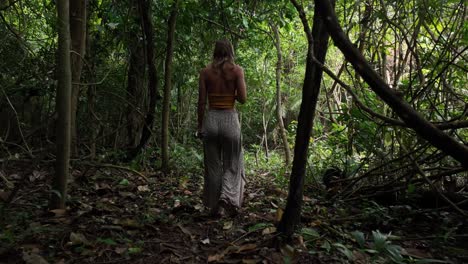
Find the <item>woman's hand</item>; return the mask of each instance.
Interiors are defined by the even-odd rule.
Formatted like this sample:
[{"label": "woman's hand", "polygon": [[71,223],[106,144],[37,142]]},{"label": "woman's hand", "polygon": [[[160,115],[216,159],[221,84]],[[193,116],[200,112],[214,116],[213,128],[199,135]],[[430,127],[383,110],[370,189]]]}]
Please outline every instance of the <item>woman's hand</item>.
[{"label": "woman's hand", "polygon": [[195,133],[195,137],[199,139],[203,139],[204,134],[203,133],[202,129],[198,129]]}]

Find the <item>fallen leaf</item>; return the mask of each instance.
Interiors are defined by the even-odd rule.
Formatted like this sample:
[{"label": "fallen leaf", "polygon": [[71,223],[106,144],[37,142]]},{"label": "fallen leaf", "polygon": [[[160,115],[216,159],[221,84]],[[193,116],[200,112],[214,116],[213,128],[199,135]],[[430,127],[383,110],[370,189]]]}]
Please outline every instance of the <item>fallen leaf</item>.
[{"label": "fallen leaf", "polygon": [[237,249],[236,253],[240,253],[244,251],[249,251],[253,250],[257,248],[257,245],[255,244],[245,244],[241,246]]},{"label": "fallen leaf", "polygon": [[179,184],[179,188],[182,189],[186,189],[189,179],[190,178],[185,178],[185,177],[181,179]]},{"label": "fallen leaf", "polygon": [[41,256],[33,252],[23,252],[22,258],[25,263],[28,264],[48,264],[48,262]]},{"label": "fallen leaf", "polygon": [[112,190],[111,186],[107,183],[95,183],[95,188],[96,192],[98,190]]},{"label": "fallen leaf", "polygon": [[310,223],[310,224],[312,227],[317,226],[319,226],[323,223],[319,220],[315,220]]},{"label": "fallen leaf", "polygon": [[45,178],[46,172],[40,172],[36,170],[35,169],[29,177],[30,182],[33,182],[37,180],[41,180]]},{"label": "fallen leaf", "polygon": [[263,228],[262,235],[266,235],[271,234],[276,232],[276,227],[268,227],[264,229]]},{"label": "fallen leaf", "polygon": [[183,233],[189,236],[190,236],[191,239],[195,238],[194,237],[190,231],[186,228],[184,227],[180,224],[176,225],[180,228]]},{"label": "fallen leaf", "polygon": [[292,258],[294,255],[294,248],[291,246],[287,244],[283,245],[280,249],[280,250],[283,255],[283,256],[287,256]]},{"label": "fallen leaf", "polygon": [[284,211],[280,208],[278,208],[276,212],[276,222],[279,222],[281,219],[283,215]]},{"label": "fallen leaf", "polygon": [[137,254],[141,252],[142,250],[142,248],[136,247],[131,247],[128,249],[128,253],[131,254]]},{"label": "fallen leaf", "polygon": [[119,254],[122,254],[127,251],[127,248],[125,247],[118,247],[114,250],[117,254],[121,255]]},{"label": "fallen leaf", "polygon": [[90,243],[83,234],[79,233],[70,232],[70,241],[72,245],[89,245]]},{"label": "fallen leaf", "polygon": [[138,186],[137,189],[139,192],[149,192],[150,190],[148,186],[149,185],[141,185],[143,186]]},{"label": "fallen leaf", "polygon": [[21,178],[22,177],[18,174],[11,174],[9,177],[12,179],[16,180],[20,180]]},{"label": "fallen leaf", "polygon": [[66,209],[55,209],[48,211],[54,214],[54,217],[62,217],[66,215]]},{"label": "fallen leaf", "polygon": [[299,245],[304,249],[307,250],[307,246],[306,245],[304,242],[303,236],[299,235],[297,239],[298,239],[298,241]]},{"label": "fallen leaf", "polygon": [[130,219],[129,218],[125,219],[120,219],[115,222],[115,224],[117,224],[123,226],[129,227],[138,228],[142,226],[139,222],[134,219]]},{"label": "fallen leaf", "polygon": [[233,224],[233,221],[228,221],[224,222],[223,228],[224,230],[228,230],[232,228]]},{"label": "fallen leaf", "polygon": [[123,197],[130,198],[135,198],[136,196],[134,193],[130,192],[119,192],[119,195]]},{"label": "fallen leaf", "polygon": [[217,254],[208,256],[207,262],[215,262],[215,261],[217,262],[221,260],[222,258],[223,260],[224,255],[222,252],[221,254]]},{"label": "fallen leaf", "polygon": [[401,252],[403,256],[404,255],[420,258],[432,258],[432,255],[428,252],[415,248],[402,248]]}]

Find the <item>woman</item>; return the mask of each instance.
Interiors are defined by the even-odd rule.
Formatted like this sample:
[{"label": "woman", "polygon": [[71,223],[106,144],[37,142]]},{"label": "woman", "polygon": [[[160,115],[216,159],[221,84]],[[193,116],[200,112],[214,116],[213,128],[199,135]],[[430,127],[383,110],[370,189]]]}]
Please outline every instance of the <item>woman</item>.
[{"label": "woman", "polygon": [[[227,40],[216,41],[212,62],[205,68],[201,70],[199,78],[198,123],[197,134],[203,139],[204,147],[205,169],[203,199],[204,205],[208,207],[212,215],[222,214],[225,209],[231,216],[236,214],[242,203],[243,197],[244,181],[243,158],[241,146],[241,135],[238,114],[234,107],[236,100],[243,104],[246,100],[246,88],[243,69],[234,63],[234,52],[231,43]],[[205,109],[208,98],[208,110],[205,117]]]}]

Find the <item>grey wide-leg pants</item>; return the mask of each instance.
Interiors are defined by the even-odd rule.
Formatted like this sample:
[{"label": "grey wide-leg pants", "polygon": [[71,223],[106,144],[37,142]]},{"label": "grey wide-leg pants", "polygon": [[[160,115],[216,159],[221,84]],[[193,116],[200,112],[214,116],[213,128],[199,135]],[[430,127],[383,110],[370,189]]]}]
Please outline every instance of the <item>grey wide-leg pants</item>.
[{"label": "grey wide-leg pants", "polygon": [[237,111],[233,110],[210,110],[206,113],[203,125],[204,157],[205,170],[204,181],[203,199],[204,205],[211,209],[217,209],[221,199],[236,207],[240,207],[242,203],[245,180],[243,158],[241,143],[241,134],[239,120]]}]

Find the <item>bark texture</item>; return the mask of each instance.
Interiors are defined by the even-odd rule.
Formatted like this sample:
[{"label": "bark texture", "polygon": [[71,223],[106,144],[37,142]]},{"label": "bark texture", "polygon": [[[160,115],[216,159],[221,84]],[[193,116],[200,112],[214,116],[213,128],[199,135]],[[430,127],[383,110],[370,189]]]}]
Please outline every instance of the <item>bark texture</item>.
[{"label": "bark texture", "polygon": [[280,134],[282,139],[285,156],[286,163],[288,166],[291,162],[291,151],[288,143],[287,136],[283,120],[282,113],[281,77],[281,72],[283,63],[282,62],[282,56],[280,38],[277,26],[275,25],[271,25],[274,37],[274,41],[277,52],[276,78],[276,102],[277,100],[276,108],[276,112]]},{"label": "bark texture", "polygon": [[77,115],[80,87],[80,82],[83,64],[83,58],[85,58],[87,29],[87,0],[74,0],[69,2],[69,16],[71,44],[71,65],[72,83],[71,106],[71,138],[72,154],[77,155],[78,146],[77,145],[78,140],[77,135]]},{"label": "bark texture", "polygon": [[299,114],[296,138],[295,143],[293,164],[291,174],[287,202],[285,210],[278,227],[278,231],[289,237],[292,235],[296,227],[300,222],[301,209],[303,198],[303,189],[309,142],[315,116],[315,112],[319,94],[323,70],[314,62],[314,57],[323,64],[328,48],[328,41],[329,37],[320,14],[315,7],[312,32],[311,31],[303,9],[295,0],[291,1],[299,13],[308,41],[308,49],[306,63],[305,77],[303,85],[302,100]]},{"label": "bark texture", "polygon": [[69,10],[69,1],[65,0],[57,0],[58,26],[58,59],[57,63],[58,77],[58,82],[56,102],[58,117],[56,147],[57,146],[55,175],[51,197],[49,205],[50,209],[64,209],[67,192],[67,180],[69,176],[70,141],[71,135],[70,131],[71,125],[71,93],[72,87],[71,83],[72,79],[70,57],[70,33]]},{"label": "bark texture", "polygon": [[178,11],[177,3],[179,1],[175,1],[172,8],[168,21],[168,27],[166,55],[165,65],[164,86],[164,90],[162,118],[162,170],[167,172],[169,165],[169,128],[170,106],[170,97],[172,85],[172,62],[174,46],[174,40],[176,21]]}]

